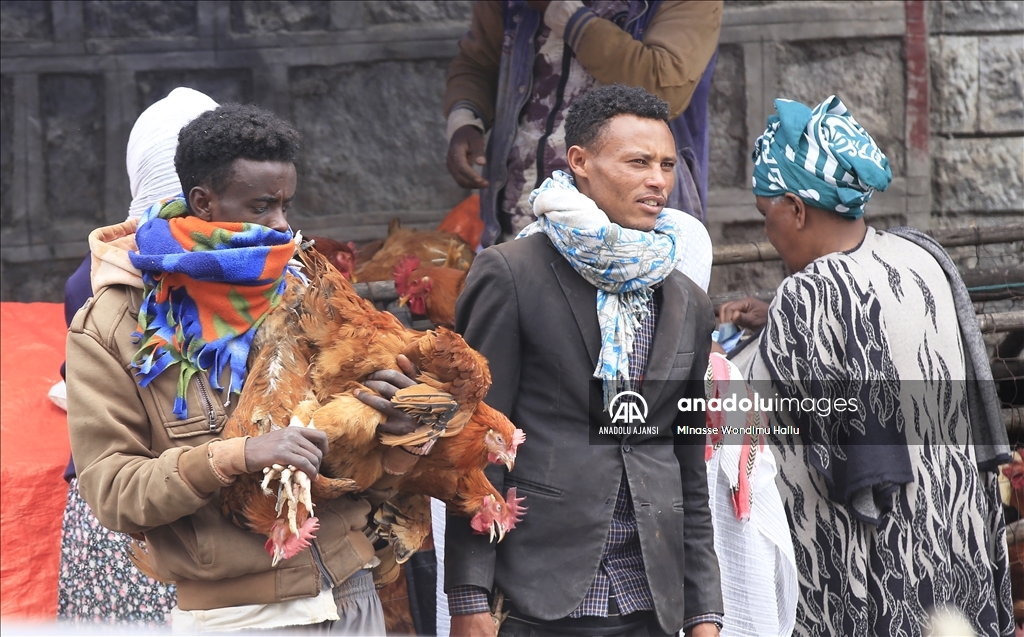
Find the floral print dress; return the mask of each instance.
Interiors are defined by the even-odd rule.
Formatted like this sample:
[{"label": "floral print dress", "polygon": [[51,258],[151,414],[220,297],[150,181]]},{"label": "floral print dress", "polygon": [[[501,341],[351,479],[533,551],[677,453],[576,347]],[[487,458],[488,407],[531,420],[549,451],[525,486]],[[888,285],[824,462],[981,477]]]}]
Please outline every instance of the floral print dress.
[{"label": "floral print dress", "polygon": [[105,623],[157,627],[169,625],[169,612],[176,604],[176,591],[174,585],[158,582],[140,573],[128,557],[132,540],[128,535],[111,531],[101,525],[79,493],[77,479],[71,479],[62,531],[61,559],[58,590],[58,621],[74,623]]}]

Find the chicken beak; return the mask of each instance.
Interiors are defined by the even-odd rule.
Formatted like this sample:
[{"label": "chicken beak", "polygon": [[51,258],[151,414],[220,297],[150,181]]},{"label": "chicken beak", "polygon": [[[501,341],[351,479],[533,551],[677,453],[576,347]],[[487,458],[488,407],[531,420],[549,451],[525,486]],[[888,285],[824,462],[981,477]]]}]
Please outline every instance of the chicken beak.
[{"label": "chicken beak", "polygon": [[498,543],[502,542],[505,536],[505,531],[504,526],[496,522],[495,524],[498,526]]},{"label": "chicken beak", "polygon": [[283,557],[283,554],[280,548],[275,547],[275,551],[272,560],[272,567],[276,567]]},{"label": "chicken beak", "polygon": [[507,468],[508,471],[512,471],[514,467],[515,461],[515,459],[511,457],[506,457],[505,459],[505,463],[504,463]]},{"label": "chicken beak", "polygon": [[399,307],[403,307],[408,303],[410,296],[408,295],[403,295],[405,296],[400,296],[398,300]]},{"label": "chicken beak", "polygon": [[495,537],[495,527],[498,523],[493,521],[489,528],[489,542],[493,544]]}]

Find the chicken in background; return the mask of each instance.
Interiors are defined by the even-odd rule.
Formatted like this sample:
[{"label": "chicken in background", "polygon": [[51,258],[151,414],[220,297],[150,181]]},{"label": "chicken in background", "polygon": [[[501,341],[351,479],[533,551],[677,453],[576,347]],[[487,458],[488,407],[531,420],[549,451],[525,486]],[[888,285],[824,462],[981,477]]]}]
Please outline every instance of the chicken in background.
[{"label": "chicken in background", "polygon": [[473,194],[454,207],[436,229],[440,231],[448,232],[459,235],[475,252],[478,247],[484,226],[484,222],[480,217],[480,194]]},{"label": "chicken in background", "polygon": [[307,238],[313,243],[313,247],[325,257],[347,280],[352,281],[354,272],[357,266],[357,257],[352,242],[345,243],[325,237],[312,235]]},{"label": "chicken in background", "polygon": [[356,268],[357,269],[366,263],[380,250],[384,243],[384,239],[373,239],[359,242],[349,241],[348,245],[352,250],[355,256]]},{"label": "chicken in background", "polygon": [[407,305],[414,315],[427,316],[432,323],[439,326],[454,328],[456,302],[465,285],[467,271],[447,266],[423,265],[415,255],[407,255],[395,266],[393,278],[400,305]]},{"label": "chicken in background", "polygon": [[[439,265],[447,264],[458,269],[468,270],[475,254],[468,244],[457,235],[448,232],[421,230],[403,227],[398,219],[393,219],[389,225],[388,235],[381,247],[368,262],[357,268],[355,275],[358,282],[386,281],[392,280],[394,269],[401,259],[408,255],[415,255],[424,263]],[[452,260],[453,252],[457,258]]]},{"label": "chicken in background", "polygon": [[[268,536],[267,549],[275,564],[304,550],[318,527],[312,512],[314,503],[370,488],[384,473],[384,457],[388,446],[427,444],[434,440],[434,449],[397,488],[398,492],[432,496],[450,503],[453,509],[473,518],[473,529],[502,536],[519,521],[523,510],[514,491],[510,492],[511,507],[493,488],[482,472],[489,460],[512,466],[523,436],[505,416],[481,405],[491,382],[486,360],[448,329],[420,333],[406,328],[391,314],[376,310],[370,302],[359,297],[346,279],[318,252],[309,250],[299,254],[307,266],[308,286],[291,277],[282,302],[272,311],[257,333],[250,375],[236,409],[225,428],[225,436],[260,435],[277,426],[312,426],[326,433],[330,444],[315,482],[290,467],[270,467],[262,478],[248,473],[221,492],[223,514],[242,528]],[[386,416],[356,398],[357,392],[369,391],[360,383],[377,370],[395,369],[397,355],[405,354],[420,372],[417,385],[399,390],[391,400],[393,405],[419,418],[424,425],[406,436],[378,435],[377,429]],[[451,492],[448,480],[455,477],[457,489],[465,485],[468,490]],[[395,516],[395,520],[420,520],[422,515]],[[393,536],[403,532],[401,527],[387,531]],[[403,547],[410,555],[419,545]]]}]

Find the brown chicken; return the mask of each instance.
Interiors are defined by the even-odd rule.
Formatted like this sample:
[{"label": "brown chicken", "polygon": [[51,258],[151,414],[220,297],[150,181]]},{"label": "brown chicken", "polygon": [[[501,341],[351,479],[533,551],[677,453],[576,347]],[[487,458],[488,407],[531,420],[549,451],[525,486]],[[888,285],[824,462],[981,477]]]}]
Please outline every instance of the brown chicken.
[{"label": "brown chicken", "polygon": [[396,266],[394,272],[395,287],[401,305],[407,304],[413,314],[426,316],[436,325],[454,329],[456,302],[465,285],[467,271],[445,266],[423,265],[415,255],[407,255]]},{"label": "brown chicken", "polygon": [[315,249],[326,257],[337,270],[348,280],[352,280],[357,261],[357,256],[351,242],[345,243],[325,237],[317,236],[310,236],[306,238],[311,241]]},{"label": "brown chicken", "polygon": [[[453,332],[443,329],[424,333],[406,329],[393,315],[375,310],[319,253],[310,250],[301,255],[308,268],[309,285],[290,279],[282,302],[273,310],[257,334],[248,380],[224,435],[261,435],[274,426],[311,426],[327,433],[330,446],[312,485],[305,475],[289,467],[268,467],[261,481],[257,475],[242,476],[221,494],[223,512],[240,527],[269,536],[267,547],[275,562],[292,557],[307,546],[318,524],[311,514],[313,503],[370,487],[383,475],[383,459],[388,446],[437,442],[408,488],[398,487],[400,493],[416,493],[446,499],[467,516],[484,513],[472,526],[502,535],[516,524],[522,509],[515,498],[511,510],[488,482],[486,493],[442,491],[440,473],[451,473],[452,468],[480,474],[489,460],[512,466],[522,435],[501,413],[478,408],[491,383],[486,361]],[[400,390],[391,400],[395,406],[417,416],[423,424],[408,436],[377,435],[377,429],[385,416],[355,398],[356,391],[370,391],[360,384],[373,371],[396,368],[396,355],[405,354],[420,369],[419,384]],[[445,442],[466,437],[465,445]]]},{"label": "brown chicken", "polygon": [[511,470],[517,449],[526,437],[520,429],[513,430],[511,441],[505,439],[508,431],[503,414],[481,402],[470,421],[459,435],[439,438],[431,453],[423,457],[398,485],[400,500],[393,498],[380,509],[375,520],[384,531],[378,534],[391,540],[398,562],[403,564],[415,551],[430,531],[429,496],[443,500],[453,514],[471,518],[470,526],[478,534],[488,534],[499,541],[520,522],[527,509],[520,504],[525,498],[517,498],[514,486],[503,498],[495,489],[482,470],[488,463],[503,464]]},{"label": "brown chicken", "polygon": [[[496,491],[481,470],[489,463],[503,464],[511,471],[518,447],[525,440],[525,435],[520,429],[514,429],[509,440],[505,416],[481,401],[463,432],[456,436],[440,438],[431,453],[421,459],[410,473],[404,477],[399,487],[402,491],[427,495],[444,501],[454,514],[472,518],[471,525],[478,533],[498,533],[499,540],[520,521],[526,509],[519,504],[524,498],[516,498],[516,489],[511,487],[504,498]],[[500,520],[503,524],[495,525],[491,520]]]},{"label": "brown chicken", "polygon": [[440,231],[450,232],[459,235],[474,251],[479,245],[482,232],[484,228],[484,223],[480,216],[480,194],[473,194],[466,198],[452,209],[436,229]]},{"label": "brown chicken", "polygon": [[[417,256],[423,263],[444,264],[461,269],[468,269],[474,257],[474,252],[465,241],[455,234],[447,232],[419,230],[403,227],[398,219],[393,219],[389,225],[388,235],[382,247],[375,253],[371,259],[356,270],[356,282],[388,281],[392,279],[394,268],[404,256],[412,254]],[[451,261],[451,253],[456,254],[456,259]]]},{"label": "brown chicken", "polygon": [[384,243],[384,239],[373,239],[359,242],[350,241],[348,244],[355,256],[357,268],[368,262],[380,249]]},{"label": "brown chicken", "polygon": [[[287,285],[278,306],[269,314],[255,336],[250,350],[261,354],[251,357],[245,385],[237,407],[225,425],[224,437],[257,436],[293,422],[302,422],[317,405],[308,380],[309,358],[312,351],[292,326],[292,319],[300,309],[304,293],[303,283],[287,273]],[[267,549],[276,562],[283,557],[291,557],[310,545],[308,541],[318,528],[315,518],[310,519],[308,508],[291,511],[283,518],[264,477],[257,474],[242,474],[231,487],[221,490],[221,503],[224,514],[239,527],[268,536]],[[291,496],[309,503],[311,486],[305,474],[295,475],[296,493],[289,475],[285,475],[280,487],[292,490]],[[282,467],[279,472],[292,470]]]}]

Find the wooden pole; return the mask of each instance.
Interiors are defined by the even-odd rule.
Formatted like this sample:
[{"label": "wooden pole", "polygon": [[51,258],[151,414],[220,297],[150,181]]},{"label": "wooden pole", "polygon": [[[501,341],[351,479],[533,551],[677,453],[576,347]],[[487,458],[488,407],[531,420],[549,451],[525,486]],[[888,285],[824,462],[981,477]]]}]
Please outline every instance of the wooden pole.
[{"label": "wooden pole", "polygon": [[1024,330],[1024,310],[1017,310],[1015,311],[992,313],[977,314],[980,331],[984,333],[1003,332],[1007,332],[1019,330]]},{"label": "wooden pole", "polygon": [[[1002,226],[982,227],[970,227],[928,231],[944,248],[1024,241],[1024,224],[1011,224]],[[719,246],[713,249],[713,265],[721,265],[772,261],[780,259],[778,253],[769,242],[752,242],[750,243]]]}]

